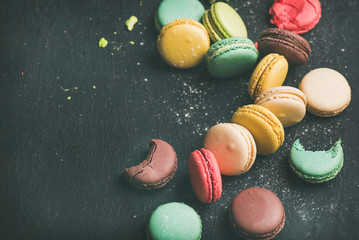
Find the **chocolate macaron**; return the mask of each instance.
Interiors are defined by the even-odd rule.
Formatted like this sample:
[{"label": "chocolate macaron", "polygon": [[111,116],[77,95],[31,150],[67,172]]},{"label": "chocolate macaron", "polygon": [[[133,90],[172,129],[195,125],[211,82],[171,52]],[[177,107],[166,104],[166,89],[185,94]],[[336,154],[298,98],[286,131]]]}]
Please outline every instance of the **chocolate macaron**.
[{"label": "chocolate macaron", "polygon": [[241,237],[248,239],[272,239],[281,231],[284,226],[285,220],[285,215],[284,208],[279,198],[272,192],[264,188],[252,187],[241,192],[235,196],[232,202],[230,212],[230,221],[236,233]]},{"label": "chocolate macaron", "polygon": [[164,141],[157,139],[152,139],[150,143],[150,149],[148,154],[145,160],[141,163],[139,165],[124,169],[122,175],[123,177],[136,187],[141,189],[150,190],[160,188],[166,185],[174,176],[177,169],[177,157],[175,152],[171,145]]},{"label": "chocolate macaron", "polygon": [[302,65],[309,61],[309,57],[311,53],[311,49],[309,43],[302,37],[290,31],[282,29],[276,28],[270,28],[261,32],[260,36],[260,40],[258,42],[258,49],[261,54],[266,55],[270,53],[277,53],[283,55],[287,60],[290,65]]}]

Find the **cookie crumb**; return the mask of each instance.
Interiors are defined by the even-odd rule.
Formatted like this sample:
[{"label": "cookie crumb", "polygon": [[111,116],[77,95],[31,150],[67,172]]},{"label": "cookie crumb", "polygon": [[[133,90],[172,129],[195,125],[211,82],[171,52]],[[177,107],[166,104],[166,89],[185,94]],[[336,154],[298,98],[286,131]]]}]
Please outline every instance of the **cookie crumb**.
[{"label": "cookie crumb", "polygon": [[69,96],[68,95],[67,100],[71,100],[71,96]]},{"label": "cookie crumb", "polygon": [[137,17],[133,15],[134,16],[132,16],[127,20],[126,20],[125,24],[127,27],[128,31],[132,31],[134,27],[134,25],[138,22],[138,18]]},{"label": "cookie crumb", "polygon": [[128,42],[132,45],[134,45],[136,43],[133,41]]},{"label": "cookie crumb", "polygon": [[91,87],[94,89],[96,89],[96,86],[94,85]]},{"label": "cookie crumb", "polygon": [[105,38],[101,38],[99,42],[99,47],[104,48],[108,45],[108,42]]}]

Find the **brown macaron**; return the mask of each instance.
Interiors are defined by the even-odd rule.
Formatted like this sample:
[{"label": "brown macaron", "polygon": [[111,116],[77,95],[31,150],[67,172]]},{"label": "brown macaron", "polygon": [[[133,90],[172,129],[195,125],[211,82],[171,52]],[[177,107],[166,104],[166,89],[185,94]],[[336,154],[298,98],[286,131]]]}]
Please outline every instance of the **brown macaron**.
[{"label": "brown macaron", "polygon": [[152,139],[150,143],[150,149],[148,154],[145,160],[137,166],[133,166],[129,168],[125,168],[122,173],[123,177],[136,187],[141,189],[150,190],[160,188],[166,185],[174,176],[177,169],[177,157],[175,152],[171,145],[164,141],[157,139]]},{"label": "brown macaron", "polygon": [[270,53],[277,53],[282,55],[286,58],[290,65],[302,65],[309,61],[309,57],[311,53],[311,49],[309,43],[302,37],[290,31],[282,29],[276,28],[270,28],[261,32],[260,36],[260,40],[258,42],[258,49],[261,54],[266,55]]},{"label": "brown macaron", "polygon": [[264,188],[252,187],[241,192],[235,196],[232,202],[230,212],[230,220],[233,227],[238,236],[248,239],[272,239],[283,229],[285,221],[285,215],[284,208],[279,198],[272,192]]}]

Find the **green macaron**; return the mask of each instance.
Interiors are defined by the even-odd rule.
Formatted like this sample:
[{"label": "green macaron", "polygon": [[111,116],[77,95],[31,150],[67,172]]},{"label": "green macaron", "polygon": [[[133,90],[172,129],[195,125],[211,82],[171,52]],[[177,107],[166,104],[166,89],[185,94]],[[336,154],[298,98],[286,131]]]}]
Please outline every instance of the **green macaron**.
[{"label": "green macaron", "polygon": [[205,56],[205,59],[209,73],[215,77],[220,78],[229,78],[233,77],[238,76],[250,69],[255,63],[258,57],[258,52],[255,47],[254,43],[248,38],[234,37],[236,38],[227,38],[219,41],[215,43],[210,47]]},{"label": "green macaron", "polygon": [[189,18],[194,20],[200,22],[204,14],[205,9],[201,2],[197,0],[180,0],[182,1],[174,0],[163,0],[160,4],[156,13],[155,20],[155,24],[158,31],[160,31],[164,26],[173,21],[180,18]]},{"label": "green macaron", "polygon": [[210,9],[206,11],[203,16],[202,21],[212,41],[215,42],[225,38],[236,37],[247,37],[247,30],[245,25],[242,19],[239,15],[231,6],[226,3],[222,2],[219,2],[212,4]]},{"label": "green macaron", "polygon": [[322,183],[330,180],[334,178],[339,172],[343,166],[344,156],[343,150],[341,144],[341,140],[339,140],[327,151],[306,151],[298,139],[294,143],[291,149],[290,154],[290,159],[289,164],[292,169],[299,177],[308,182],[313,183]]},{"label": "green macaron", "polygon": [[193,208],[183,203],[176,202],[172,202],[160,206],[155,209],[151,216],[147,229],[147,240],[161,240],[176,239],[197,240],[201,239],[202,227],[202,223],[200,218]]}]

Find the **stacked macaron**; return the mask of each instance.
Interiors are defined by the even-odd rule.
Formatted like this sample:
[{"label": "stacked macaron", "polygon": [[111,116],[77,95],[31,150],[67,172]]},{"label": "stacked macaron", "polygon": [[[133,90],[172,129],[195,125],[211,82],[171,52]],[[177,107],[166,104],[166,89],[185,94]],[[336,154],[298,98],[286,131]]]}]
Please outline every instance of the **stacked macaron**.
[{"label": "stacked macaron", "polygon": [[[160,54],[164,61],[171,66],[182,69],[191,68],[199,64],[205,59],[209,73],[215,77],[220,78],[230,78],[238,76],[247,71],[254,65],[258,57],[258,52],[253,42],[247,38],[247,29],[242,19],[236,11],[229,5],[223,2],[217,2],[211,5],[210,9],[205,11],[203,5],[197,0],[187,0],[183,1],[169,0],[163,0],[159,6],[155,16],[155,24],[160,33],[157,40],[157,47]],[[210,39],[214,44],[210,48]],[[203,25],[199,22],[202,20]]]}]

